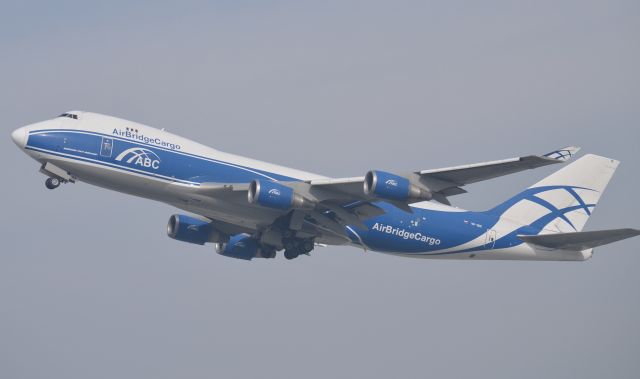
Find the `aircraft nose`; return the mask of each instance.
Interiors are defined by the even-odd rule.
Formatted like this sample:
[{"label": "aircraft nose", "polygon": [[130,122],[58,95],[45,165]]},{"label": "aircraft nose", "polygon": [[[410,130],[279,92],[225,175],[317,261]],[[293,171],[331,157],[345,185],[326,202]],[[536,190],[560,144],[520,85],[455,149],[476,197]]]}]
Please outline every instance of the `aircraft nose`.
[{"label": "aircraft nose", "polygon": [[26,127],[22,127],[17,129],[12,132],[11,136],[14,142],[19,148],[24,149],[26,145],[27,137],[27,129]]}]

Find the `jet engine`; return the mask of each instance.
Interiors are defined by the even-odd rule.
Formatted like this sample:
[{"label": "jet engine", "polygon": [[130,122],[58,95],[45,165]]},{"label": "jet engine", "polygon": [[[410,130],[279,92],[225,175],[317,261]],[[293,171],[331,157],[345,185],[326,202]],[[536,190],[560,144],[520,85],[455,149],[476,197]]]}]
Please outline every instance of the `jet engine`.
[{"label": "jet engine", "polygon": [[403,177],[382,171],[370,171],[365,175],[364,186],[364,193],[369,196],[390,200],[401,201],[412,201],[429,200],[433,197],[429,191],[412,184],[408,178]]},{"label": "jet engine", "polygon": [[289,187],[273,181],[253,180],[249,186],[248,195],[248,199],[249,203],[271,208],[283,210],[293,209],[314,209],[315,203],[305,198]]},{"label": "jet engine", "polygon": [[219,232],[213,228],[210,222],[184,215],[172,215],[169,220],[167,227],[167,233],[169,237],[177,240],[190,243],[203,245],[207,242],[216,242],[222,239]]},{"label": "jet engine", "polygon": [[276,253],[275,249],[260,244],[259,240],[247,234],[241,233],[243,234],[238,234],[231,237],[228,242],[216,244],[216,252],[221,255],[238,259],[249,260],[256,258],[274,258]]}]

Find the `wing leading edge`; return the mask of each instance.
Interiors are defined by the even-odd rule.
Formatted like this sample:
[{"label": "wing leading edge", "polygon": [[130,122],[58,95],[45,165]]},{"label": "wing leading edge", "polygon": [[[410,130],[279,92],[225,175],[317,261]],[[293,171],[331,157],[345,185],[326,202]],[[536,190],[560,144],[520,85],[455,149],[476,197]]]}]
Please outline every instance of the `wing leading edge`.
[{"label": "wing leading edge", "polygon": [[[425,170],[408,173],[406,176],[422,185],[432,192],[436,200],[447,203],[447,197],[468,192],[461,187],[466,185],[548,165],[562,163],[566,161],[579,151],[579,147],[570,146],[542,155],[532,155],[502,160],[479,163],[445,168]],[[368,199],[362,192],[364,177],[349,177],[351,178],[313,180],[308,183],[313,187],[321,191],[331,192],[339,198],[349,198],[363,200]]]}]

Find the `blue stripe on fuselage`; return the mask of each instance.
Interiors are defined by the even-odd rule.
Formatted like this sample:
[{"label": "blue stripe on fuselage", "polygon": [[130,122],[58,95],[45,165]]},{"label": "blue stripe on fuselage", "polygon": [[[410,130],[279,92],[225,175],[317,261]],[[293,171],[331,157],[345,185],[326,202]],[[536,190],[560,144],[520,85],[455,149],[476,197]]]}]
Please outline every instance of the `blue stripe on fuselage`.
[{"label": "blue stripe on fuselage", "polygon": [[[413,213],[406,212],[389,203],[379,202],[374,203],[384,210],[385,214],[366,220],[367,231],[351,225],[347,233],[354,242],[363,244],[372,249],[383,252],[449,254],[509,247],[523,243],[516,234],[536,234],[548,223],[557,217],[569,221],[563,214],[582,208],[589,214],[595,204],[585,204],[574,190],[583,188],[567,186],[550,186],[526,190],[499,206],[487,212],[451,212],[418,208],[413,208]],[[206,182],[227,183],[247,183],[255,179],[271,179],[281,181],[300,181],[295,178],[255,169],[175,150],[126,139],[113,135],[74,130],[38,130],[30,133],[26,148],[32,150],[136,173],[171,182],[197,184]],[[521,201],[539,193],[561,188],[568,190],[580,204],[562,209],[554,209],[548,204],[543,205],[552,211],[532,223],[504,236],[498,236],[498,240],[488,245],[481,244],[471,249],[443,252],[436,250],[451,249],[477,239],[482,242],[481,236],[495,226],[502,214]]]},{"label": "blue stripe on fuselage", "polygon": [[[365,230],[354,228],[347,233],[354,243],[363,244],[368,248],[379,251],[389,252],[442,255],[475,252],[493,249],[503,249],[519,245],[524,242],[517,237],[519,234],[538,235],[546,225],[559,218],[575,229],[565,214],[582,209],[588,216],[596,204],[586,204],[576,191],[576,189],[595,191],[592,189],[574,186],[556,185],[529,188],[500,205],[486,212],[450,212],[416,208],[412,208],[413,213],[406,212],[388,203],[379,202],[375,204],[385,210],[385,214],[365,222],[369,229]],[[504,235],[498,235],[496,240],[486,244],[480,237],[495,226],[505,212],[525,200],[534,202],[546,208],[548,213]],[[565,190],[573,196],[578,204],[571,204],[563,208],[557,208],[536,195],[555,190]],[[451,249],[469,242],[478,239],[478,245],[470,248],[438,252],[437,250]]]},{"label": "blue stripe on fuselage", "polygon": [[422,253],[451,248],[461,245],[482,236],[498,222],[499,217],[485,212],[453,212],[441,211],[418,208],[412,208],[412,214],[400,209],[391,204],[383,202],[376,202],[375,205],[383,209],[386,214],[364,221],[369,230],[360,229],[351,225],[352,230],[348,234],[356,244],[364,243],[366,247],[377,251],[388,252],[415,253]]},{"label": "blue stripe on fuselage", "polygon": [[[30,133],[26,148],[51,154],[109,166],[131,172],[135,172],[167,180],[194,184],[206,182],[229,183],[247,183],[255,179],[263,179],[283,181],[298,181],[298,179],[183,152],[160,147],[135,141],[131,141],[115,136],[98,133],[73,130],[38,130]],[[103,147],[105,143],[113,144],[108,150]],[[131,149],[135,150],[125,156],[120,155]],[[146,150],[152,153],[145,154]]]}]

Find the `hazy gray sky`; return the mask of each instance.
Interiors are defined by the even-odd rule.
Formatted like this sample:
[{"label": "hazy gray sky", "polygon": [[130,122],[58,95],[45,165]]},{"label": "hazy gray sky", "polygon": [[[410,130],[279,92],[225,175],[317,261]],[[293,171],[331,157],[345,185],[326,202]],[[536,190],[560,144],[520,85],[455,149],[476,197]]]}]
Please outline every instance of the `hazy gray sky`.
[{"label": "hazy gray sky", "polygon": [[[415,261],[346,248],[318,248],[310,257],[242,262],[216,255],[211,248],[180,243],[165,236],[165,225],[174,208],[77,183],[48,192],[36,163],[19,151],[8,137],[12,129],[74,109],[92,110],[160,127],[223,150],[332,176],[362,175],[369,169],[403,170],[432,168],[548,151],[569,144],[623,161],[586,230],[640,226],[638,196],[640,97],[640,5],[637,1],[345,2],[258,1],[184,2],[4,2],[0,6],[0,103],[4,137],[0,141],[5,173],[0,261],[0,378],[316,378],[339,377],[396,378],[450,377],[499,378],[636,378],[640,369],[640,277],[640,238],[597,249],[593,260],[583,263]],[[470,194],[452,199],[460,207],[486,209],[550,173],[552,167],[468,187]]]}]

